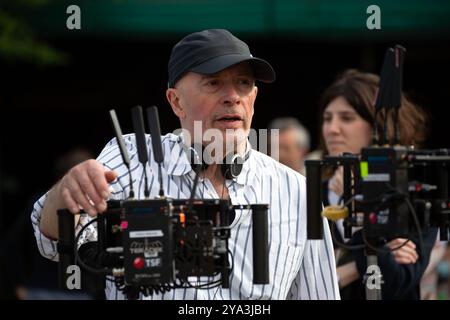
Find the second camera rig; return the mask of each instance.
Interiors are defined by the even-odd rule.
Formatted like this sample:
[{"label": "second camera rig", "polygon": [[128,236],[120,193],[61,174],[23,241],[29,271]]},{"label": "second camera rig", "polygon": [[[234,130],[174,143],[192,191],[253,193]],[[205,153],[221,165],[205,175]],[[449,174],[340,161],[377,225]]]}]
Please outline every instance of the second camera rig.
[{"label": "second camera rig", "polygon": [[[401,106],[403,63],[405,49],[398,45],[387,50],[381,72],[379,88],[375,105],[375,113],[373,127],[373,145],[362,149],[359,155],[349,153],[338,156],[326,156],[321,160],[309,160],[305,161],[307,182],[307,239],[321,239],[323,235],[322,216],[334,221],[343,220],[343,238],[348,239],[352,237],[353,228],[360,227],[364,244],[350,247],[341,242],[337,244],[347,249],[365,249],[368,265],[377,265],[377,253],[387,252],[383,247],[387,241],[397,238],[417,239],[420,251],[424,249],[422,232],[430,227],[439,227],[441,240],[448,240],[450,221],[449,169],[450,161],[450,149],[422,150],[400,144],[399,110]],[[343,193],[338,205],[322,208],[323,194],[322,174],[326,168],[334,169],[343,166]],[[366,290],[367,299],[381,299],[381,292],[379,288],[373,291]],[[393,119],[393,140],[388,139],[388,117]],[[384,127],[380,126],[376,118],[384,114]],[[405,245],[406,241],[393,251]]]}]

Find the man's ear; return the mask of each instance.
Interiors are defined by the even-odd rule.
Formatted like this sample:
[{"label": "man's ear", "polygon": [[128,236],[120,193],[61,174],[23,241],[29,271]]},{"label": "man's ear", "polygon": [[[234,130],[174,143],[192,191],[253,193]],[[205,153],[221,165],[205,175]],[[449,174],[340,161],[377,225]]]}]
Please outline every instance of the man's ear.
[{"label": "man's ear", "polygon": [[168,101],[171,106],[173,111],[180,119],[184,119],[186,116],[186,114],[183,108],[180,103],[179,93],[177,89],[175,88],[168,88],[166,91],[166,97]]}]

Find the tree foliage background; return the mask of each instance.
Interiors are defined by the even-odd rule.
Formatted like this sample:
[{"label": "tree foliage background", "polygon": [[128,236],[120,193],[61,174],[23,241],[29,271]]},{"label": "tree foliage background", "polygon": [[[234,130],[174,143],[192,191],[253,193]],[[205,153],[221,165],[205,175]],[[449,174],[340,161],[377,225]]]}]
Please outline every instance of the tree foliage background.
[{"label": "tree foliage background", "polygon": [[38,7],[47,4],[53,0],[2,0],[0,3],[0,59],[11,63],[18,62],[22,63],[24,62],[39,66],[61,65],[68,62],[68,55],[52,47],[39,39],[27,22],[23,12],[31,12]]}]

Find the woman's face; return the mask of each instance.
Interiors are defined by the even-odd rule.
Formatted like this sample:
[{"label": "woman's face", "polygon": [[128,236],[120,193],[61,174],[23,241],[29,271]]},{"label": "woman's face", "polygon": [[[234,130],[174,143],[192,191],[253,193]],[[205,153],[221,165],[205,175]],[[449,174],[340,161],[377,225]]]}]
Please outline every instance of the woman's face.
[{"label": "woman's face", "polygon": [[370,145],[372,134],[372,130],[370,124],[362,118],[348,102],[342,97],[337,97],[329,103],[325,109],[323,116],[322,132],[327,149],[330,155],[335,156],[347,152],[358,154],[360,153],[362,148]]}]

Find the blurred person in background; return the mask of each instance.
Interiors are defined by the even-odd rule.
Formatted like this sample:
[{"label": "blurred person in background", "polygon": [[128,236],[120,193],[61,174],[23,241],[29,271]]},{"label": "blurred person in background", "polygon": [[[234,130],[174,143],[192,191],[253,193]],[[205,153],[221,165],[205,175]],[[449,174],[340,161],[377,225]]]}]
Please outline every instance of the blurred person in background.
[{"label": "blurred person in background", "polygon": [[272,120],[268,126],[269,130],[278,129],[279,131],[279,162],[280,162],[305,176],[304,160],[310,149],[310,135],[307,129],[294,117],[282,117]]},{"label": "blurred person in background", "polygon": [[[430,261],[426,269],[422,278],[420,286],[421,294],[421,300],[436,300],[443,297],[439,297],[439,291],[443,289],[438,287],[442,279],[440,271],[445,264],[445,257],[447,249],[447,241],[440,241],[440,237],[438,235],[430,256]],[[448,294],[446,294],[444,299],[448,299]]]}]

